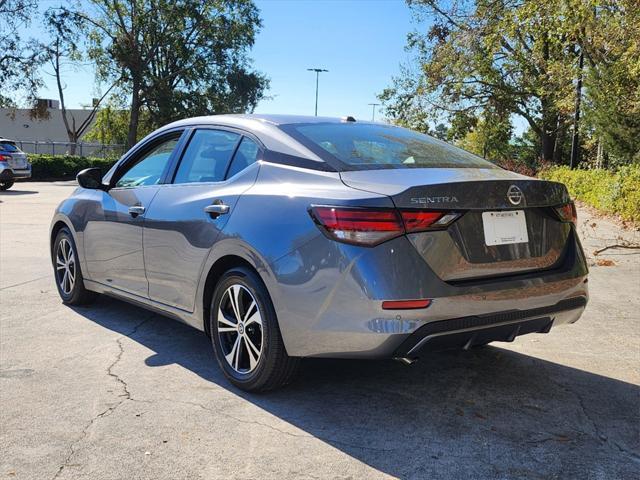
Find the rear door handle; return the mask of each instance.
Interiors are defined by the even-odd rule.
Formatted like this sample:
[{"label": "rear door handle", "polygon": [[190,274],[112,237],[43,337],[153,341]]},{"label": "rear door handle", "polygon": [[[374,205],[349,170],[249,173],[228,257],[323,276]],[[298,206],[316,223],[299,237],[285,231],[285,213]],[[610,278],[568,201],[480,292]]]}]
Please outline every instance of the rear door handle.
[{"label": "rear door handle", "polygon": [[145,207],[140,205],[136,205],[129,207],[128,211],[130,215],[134,218],[145,213]]},{"label": "rear door handle", "polygon": [[217,218],[220,215],[227,214],[229,213],[230,207],[218,200],[217,203],[212,204],[205,207],[203,210],[213,218]]}]

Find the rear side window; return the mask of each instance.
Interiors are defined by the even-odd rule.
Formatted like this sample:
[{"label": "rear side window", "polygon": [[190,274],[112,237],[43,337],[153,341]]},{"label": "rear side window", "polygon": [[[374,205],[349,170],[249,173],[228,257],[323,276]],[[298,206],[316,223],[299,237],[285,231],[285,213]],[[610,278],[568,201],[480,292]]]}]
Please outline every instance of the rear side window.
[{"label": "rear side window", "polygon": [[241,135],[230,132],[219,130],[202,129],[195,131],[185,151],[175,176],[174,183],[215,182],[224,180],[225,173]]},{"label": "rear side window", "polygon": [[9,152],[18,152],[20,151],[17,147],[13,142],[0,142],[0,151]]},{"label": "rear side window", "polygon": [[257,161],[259,150],[259,146],[252,140],[244,136],[236,152],[228,172],[227,177],[228,179],[238,173]]},{"label": "rear side window", "polygon": [[290,124],[281,128],[322,157],[330,156],[339,161],[349,169],[362,170],[366,169],[433,168],[499,168],[491,163],[473,154],[432,137],[402,128],[384,125],[348,123]]}]

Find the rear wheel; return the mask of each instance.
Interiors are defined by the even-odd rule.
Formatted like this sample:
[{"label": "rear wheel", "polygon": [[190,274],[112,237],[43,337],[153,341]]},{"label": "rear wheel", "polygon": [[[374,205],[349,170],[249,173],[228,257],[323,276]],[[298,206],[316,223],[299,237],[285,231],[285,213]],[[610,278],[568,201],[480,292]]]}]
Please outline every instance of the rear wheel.
[{"label": "rear wheel", "polygon": [[78,259],[77,250],[70,231],[64,226],[58,233],[55,240],[53,254],[54,272],[58,291],[63,303],[71,305],[80,305],[89,303],[95,299],[96,293],[90,291],[85,288],[82,274]]},{"label": "rear wheel", "polygon": [[14,181],[10,180],[1,180],[0,183],[0,191],[5,191],[12,187],[14,183]]},{"label": "rear wheel", "polygon": [[266,288],[256,273],[246,268],[234,268],[223,275],[218,284],[213,296],[210,312],[210,332],[216,358],[226,377],[236,386],[246,391],[264,391],[277,388],[289,382],[294,375],[299,364],[299,359],[288,356],[283,343],[274,309]]}]

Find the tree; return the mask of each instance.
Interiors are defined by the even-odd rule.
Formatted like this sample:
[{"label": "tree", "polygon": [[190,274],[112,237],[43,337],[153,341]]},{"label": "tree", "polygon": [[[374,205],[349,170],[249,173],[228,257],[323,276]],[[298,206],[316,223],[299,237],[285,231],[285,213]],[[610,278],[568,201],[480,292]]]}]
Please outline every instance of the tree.
[{"label": "tree", "polygon": [[15,107],[17,102],[16,92],[24,92],[31,103],[35,98],[37,89],[42,84],[36,72],[40,62],[38,49],[34,40],[23,40],[22,35],[37,10],[37,0],[0,0],[0,107]]},{"label": "tree", "polygon": [[51,36],[50,43],[41,44],[42,56],[52,69],[55,80],[59,98],[62,117],[70,144],[69,153],[75,155],[78,141],[91,125],[102,102],[114,87],[115,83],[110,86],[101,97],[94,101],[83,120],[77,123],[75,116],[67,110],[64,92],[65,88],[63,77],[65,66],[76,67],[76,63],[82,59],[82,54],[78,46],[78,32],[74,29],[69,29],[68,24],[50,11],[45,16],[45,22]]},{"label": "tree", "polygon": [[[129,120],[130,116],[126,106],[126,102],[116,97],[112,97],[106,105],[97,112],[94,123],[89,131],[85,134],[84,138],[89,141],[93,141],[105,144],[110,144],[125,145],[127,141]],[[144,107],[140,113],[136,142],[153,131],[148,111]]]},{"label": "tree", "polygon": [[578,19],[585,25],[588,36],[583,43],[588,66],[585,82],[586,91],[585,106],[585,124],[595,137],[600,157],[603,149],[614,163],[640,162],[640,41],[640,8],[636,0],[603,1],[599,8]]},{"label": "tree", "polygon": [[96,64],[98,76],[102,80],[116,82],[120,91],[130,93],[129,107],[130,115],[127,139],[128,146],[135,144],[141,110],[146,107],[155,126],[186,116],[252,110],[263,95],[269,83],[264,76],[251,70],[247,51],[253,44],[260,22],[257,9],[251,0],[213,0],[205,2],[198,0],[89,0],[86,8],[64,7],[56,10],[59,19],[75,29],[85,28],[89,30],[89,56]]},{"label": "tree", "polygon": [[457,143],[463,148],[476,154],[492,161],[500,161],[509,158],[512,152],[510,141],[512,133],[512,127],[508,112],[501,111],[494,108],[487,108],[476,122],[474,127],[461,139]]},{"label": "tree", "polygon": [[576,39],[566,27],[563,17],[571,6],[565,0],[533,1],[511,0],[408,0],[416,16],[429,19],[433,22],[426,33],[414,32],[409,37],[409,47],[417,52],[420,64],[419,78],[408,84],[418,87],[407,91],[407,79],[396,79],[392,88],[384,96],[391,113],[399,101],[406,102],[406,98],[420,98],[436,112],[454,114],[460,112],[481,112],[491,106],[499,106],[499,110],[523,116],[540,140],[542,157],[550,161],[554,159],[557,134],[571,116],[573,104],[572,82],[576,76]]},{"label": "tree", "polygon": [[443,123],[438,123],[435,128],[433,132],[433,135],[437,138],[443,140],[447,140],[449,134],[449,130],[447,126]]}]

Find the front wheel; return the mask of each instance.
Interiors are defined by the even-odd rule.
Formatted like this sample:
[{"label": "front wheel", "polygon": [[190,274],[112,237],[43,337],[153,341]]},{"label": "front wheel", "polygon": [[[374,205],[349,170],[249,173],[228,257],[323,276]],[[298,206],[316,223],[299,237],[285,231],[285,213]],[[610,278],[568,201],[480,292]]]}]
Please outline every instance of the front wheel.
[{"label": "front wheel", "polygon": [[0,191],[5,191],[12,187],[14,183],[14,181],[10,180],[4,180],[0,181]]},{"label": "front wheel", "polygon": [[246,391],[264,391],[277,388],[291,381],[299,364],[299,359],[288,356],[281,336],[275,312],[268,291],[256,273],[246,268],[235,268],[225,273],[219,281],[213,296],[210,312],[210,325],[211,337],[217,361],[229,381],[239,388]]},{"label": "front wheel", "polygon": [[65,227],[58,232],[54,242],[53,255],[54,272],[57,288],[60,296],[65,304],[74,305],[80,305],[89,303],[95,299],[96,294],[88,290],[84,287],[84,281],[78,259],[77,250],[70,231]]}]

